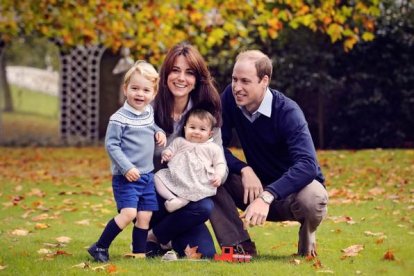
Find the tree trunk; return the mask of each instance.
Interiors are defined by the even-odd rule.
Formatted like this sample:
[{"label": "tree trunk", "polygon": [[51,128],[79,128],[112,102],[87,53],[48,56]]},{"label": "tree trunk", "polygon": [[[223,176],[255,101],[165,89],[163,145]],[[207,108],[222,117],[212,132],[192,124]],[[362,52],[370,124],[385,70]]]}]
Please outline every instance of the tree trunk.
[{"label": "tree trunk", "polygon": [[325,145],[324,144],[324,104],[323,93],[320,88],[319,90],[318,88],[318,128],[319,144],[319,148],[322,149],[323,149]]},{"label": "tree trunk", "polygon": [[6,65],[5,60],[4,49],[5,48],[0,46],[0,97],[5,100],[4,101],[4,102],[0,107],[4,111],[9,112],[13,111],[13,102],[12,100],[11,93],[6,74],[6,68],[5,70]]}]

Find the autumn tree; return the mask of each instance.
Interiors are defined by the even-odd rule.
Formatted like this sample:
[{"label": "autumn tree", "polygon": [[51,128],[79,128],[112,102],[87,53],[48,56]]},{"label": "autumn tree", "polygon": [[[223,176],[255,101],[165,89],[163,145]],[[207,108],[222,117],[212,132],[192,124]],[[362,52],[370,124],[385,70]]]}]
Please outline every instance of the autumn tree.
[{"label": "autumn tree", "polygon": [[341,41],[346,50],[352,49],[357,42],[374,39],[375,18],[379,15],[379,0],[351,1],[328,0],[324,1],[286,0],[261,1],[257,0],[247,1],[230,0],[216,1],[205,0],[201,1],[178,0],[166,1],[157,0],[147,1],[87,0],[43,0],[35,1],[25,0],[19,1],[3,0],[0,7],[0,38],[7,43],[20,35],[37,34],[57,41],[65,47],[71,47],[82,44],[102,44],[116,51],[121,47],[129,47],[136,56],[145,57],[155,64],[160,64],[163,55],[171,45],[184,40],[189,41],[197,46],[203,54],[212,48],[224,46],[230,49],[238,49],[243,46],[251,44],[251,37],[258,37],[263,41],[277,39],[281,31],[288,28],[295,29],[301,26],[326,34],[334,42]]},{"label": "autumn tree", "polygon": [[[249,1],[229,0],[214,1],[210,0],[191,1],[187,0],[158,0],[136,1],[100,0],[40,0],[36,1],[26,0],[17,1],[11,0],[2,0],[0,6],[0,40],[7,43],[21,36],[34,35],[45,37],[61,45],[63,50],[79,45],[96,45],[100,44],[117,52],[123,47],[129,48],[135,58],[146,59],[156,65],[160,65],[164,54],[172,45],[185,40],[195,45],[208,60],[210,67],[215,68],[214,76],[219,77],[231,67],[235,54],[242,49],[258,45],[271,45],[272,41],[279,39],[284,32],[306,29],[319,34],[335,44],[342,44],[344,51],[350,51],[359,42],[370,41],[374,39],[376,19],[380,14],[380,5],[382,0],[326,0],[322,1],[300,0],[253,0]],[[0,71],[5,71],[3,66]]]}]

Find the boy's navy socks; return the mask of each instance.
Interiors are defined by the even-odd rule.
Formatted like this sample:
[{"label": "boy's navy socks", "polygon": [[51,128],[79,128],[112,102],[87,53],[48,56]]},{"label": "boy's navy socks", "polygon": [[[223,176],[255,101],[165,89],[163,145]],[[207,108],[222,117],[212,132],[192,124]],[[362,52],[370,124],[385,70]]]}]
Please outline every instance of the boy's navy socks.
[{"label": "boy's navy socks", "polygon": [[133,227],[132,236],[132,244],[133,246],[132,253],[146,253],[146,246],[148,231],[148,229],[143,229],[135,226]]},{"label": "boy's navy socks", "polygon": [[111,219],[106,226],[99,239],[96,244],[97,247],[102,248],[109,248],[109,247],[112,242],[116,237],[122,230],[116,223],[114,219]]}]

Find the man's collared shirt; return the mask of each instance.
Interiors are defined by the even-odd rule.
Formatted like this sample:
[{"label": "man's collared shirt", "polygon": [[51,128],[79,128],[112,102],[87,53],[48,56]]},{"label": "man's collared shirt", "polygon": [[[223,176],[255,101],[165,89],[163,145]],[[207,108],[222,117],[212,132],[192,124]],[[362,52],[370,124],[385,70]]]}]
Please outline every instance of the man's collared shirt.
[{"label": "man's collared shirt", "polygon": [[273,96],[269,89],[270,88],[267,88],[263,99],[259,107],[256,111],[251,114],[247,111],[245,107],[239,107],[241,110],[244,116],[252,123],[261,115],[263,115],[270,118],[271,117],[272,107]]}]

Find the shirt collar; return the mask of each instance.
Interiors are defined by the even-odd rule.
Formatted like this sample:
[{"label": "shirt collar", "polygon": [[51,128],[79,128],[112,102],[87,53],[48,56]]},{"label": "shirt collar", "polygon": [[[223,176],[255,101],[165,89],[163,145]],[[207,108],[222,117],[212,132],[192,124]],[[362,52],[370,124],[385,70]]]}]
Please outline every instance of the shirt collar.
[{"label": "shirt collar", "polygon": [[179,121],[174,121],[174,128],[177,129],[182,128],[183,124],[184,124],[184,120],[185,116],[189,110],[193,107],[193,102],[191,98],[191,96],[188,102],[187,106],[183,112],[181,116]]},{"label": "shirt collar", "polygon": [[136,115],[140,115],[149,111],[149,105],[145,106],[144,111],[138,111],[138,110],[134,108],[125,101],[123,107],[128,111]]},{"label": "shirt collar", "polygon": [[263,99],[259,107],[256,111],[251,114],[243,107],[240,107],[244,116],[251,122],[253,122],[261,115],[263,115],[270,118],[271,117],[272,107],[273,96],[269,88],[267,88]]}]

